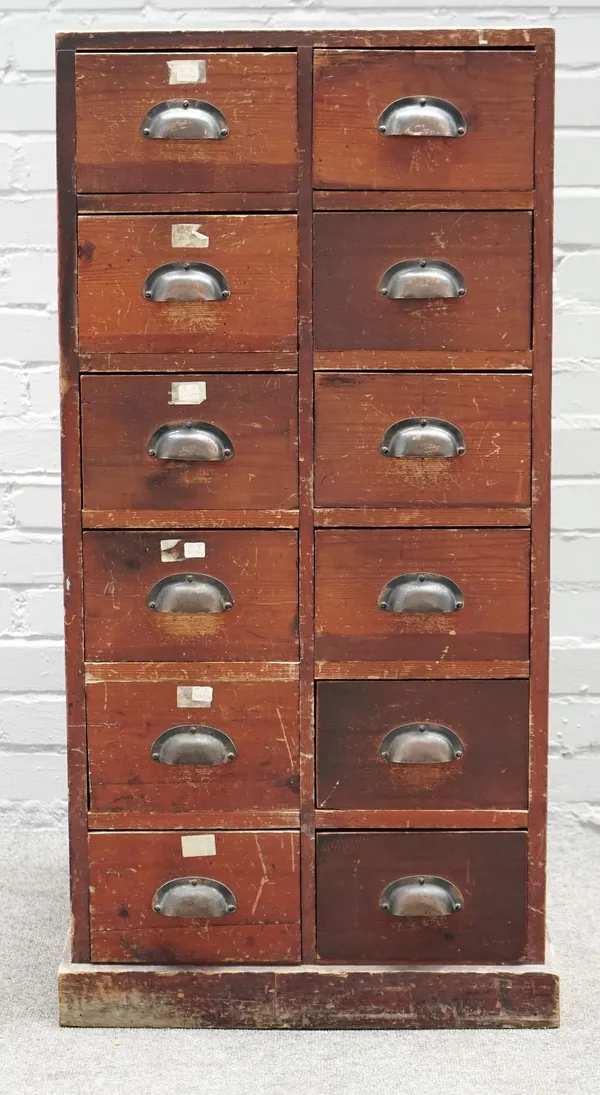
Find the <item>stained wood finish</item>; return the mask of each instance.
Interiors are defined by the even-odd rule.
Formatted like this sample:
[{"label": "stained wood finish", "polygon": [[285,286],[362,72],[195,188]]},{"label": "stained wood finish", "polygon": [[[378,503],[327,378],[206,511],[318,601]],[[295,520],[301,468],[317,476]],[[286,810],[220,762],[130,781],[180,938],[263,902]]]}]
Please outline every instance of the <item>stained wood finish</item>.
[{"label": "stained wood finish", "polygon": [[[91,833],[89,837],[90,875],[90,914],[93,961],[150,963],[291,962],[299,960],[298,834],[291,832],[220,832],[215,834],[216,855],[184,856],[180,833]],[[157,890],[170,879],[195,876],[220,881],[233,891],[237,901],[237,911],[215,919],[203,920],[164,916],[153,911],[152,900]]]},{"label": "stained wood finish", "polygon": [[[380,50],[315,51],[314,129],[314,178],[316,187],[331,189],[454,190],[531,189],[533,179],[534,94],[535,62],[533,55],[521,52],[487,52],[455,50],[416,51]],[[467,135],[451,139],[403,137],[386,137],[378,132],[377,119],[384,108],[402,97],[425,95],[448,100],[461,111],[467,122]]]},{"label": "stained wood finish", "polygon": [[[462,809],[451,808],[446,810],[430,809],[326,809],[316,810],[315,815],[317,828],[322,830],[343,829],[396,829],[400,830],[459,829],[526,829],[528,821],[528,810]],[[96,828],[105,828],[109,826],[97,824]],[[139,829],[144,827],[140,820]],[[108,815],[100,815],[104,818]]]},{"label": "stained wood finish", "polygon": [[[526,893],[527,835],[514,832],[435,832],[320,833],[317,837],[317,946],[319,959],[356,962],[514,962],[523,960],[526,928]],[[431,876],[446,879],[458,888],[464,900],[463,910],[441,917],[395,917],[379,908],[380,894],[392,881],[408,876]]]},{"label": "stained wood finish", "polygon": [[143,194],[79,194],[77,201],[78,213],[140,213],[219,212],[277,212],[294,211],[297,207],[296,193],[209,193]]},{"label": "stained wood finish", "polygon": [[[90,810],[117,813],[123,827],[128,827],[128,813],[144,814],[211,811],[232,814],[241,810],[265,812],[299,807],[298,685],[290,682],[214,683],[212,702],[204,707],[178,706],[178,686],[173,683],[103,683],[89,684],[86,690],[90,796]],[[152,745],[170,727],[208,727],[227,733],[237,753],[231,762],[214,766],[160,763],[151,756]]]},{"label": "stained wood finish", "polygon": [[[109,512],[113,520],[128,523],[123,511],[220,510],[275,508],[292,509],[298,506],[297,421],[297,384],[293,376],[203,374],[207,397],[199,404],[172,405],[172,384],[194,382],[188,374],[166,375],[83,377],[81,382],[84,507]],[[184,424],[188,421],[209,424],[223,430],[233,444],[233,458],[217,462],[161,460],[148,454],[149,440],[162,425]]]},{"label": "stained wood finish", "polygon": [[[296,187],[297,165],[296,106],[296,59],[294,53],[225,52],[221,53],[186,53],[184,60],[205,62],[206,80],[199,82],[171,83],[169,63],[183,59],[171,53],[129,53],[76,55],[77,94],[77,188],[81,191],[105,192],[122,191],[293,191]],[[143,118],[155,104],[170,100],[207,100],[224,114],[231,133],[223,140],[157,140],[145,138],[141,131]]]},{"label": "stained wood finish", "polygon": [[[199,829],[212,831],[219,830],[228,830],[300,828],[300,809],[233,810],[220,809],[215,811],[207,810],[171,813],[162,811],[156,814],[146,812],[121,814],[112,812],[89,812],[88,817],[88,827],[90,831],[147,831],[178,830],[182,832],[188,832]],[[513,819],[505,812],[502,816],[506,818],[506,824],[497,827],[509,827]],[[522,817],[517,827],[523,827]]]},{"label": "stained wood finish", "polygon": [[[466,212],[458,216],[450,212],[315,213],[314,322],[316,350],[507,351],[531,348],[531,214],[527,212]],[[399,261],[442,260],[456,267],[467,282],[466,295],[460,298],[391,300],[378,294],[378,283],[386,270]]]},{"label": "stained wood finish", "polygon": [[[529,532],[523,529],[495,530],[328,530],[316,531],[316,655],[319,660],[403,661],[422,662],[427,675],[437,676],[435,665],[470,659],[475,666],[492,663],[504,659],[528,659],[529,571]],[[377,599],[387,582],[404,573],[422,573],[446,576],[458,585],[464,595],[464,608],[448,613],[399,613],[380,610]]]},{"label": "stained wood finish", "polygon": [[[325,527],[384,527],[389,526],[440,527],[448,525],[453,527],[504,526],[528,527],[531,519],[531,507],[497,507],[477,506],[473,508],[456,508],[448,507],[413,509],[349,507],[339,508],[320,508],[315,510],[315,525]],[[87,520],[84,511],[84,523],[98,525],[98,519]]]},{"label": "stained wood finish", "polygon": [[[297,528],[299,523],[298,510],[264,510],[260,509],[230,510],[143,510],[83,510],[82,514],[83,528],[121,528],[166,529],[175,525],[180,527],[185,524],[190,528]],[[528,524],[528,521],[517,520],[499,520],[489,522],[499,524]],[[481,519],[472,523],[481,524]],[[460,523],[471,523],[463,519]]]},{"label": "stained wood finish", "polygon": [[[408,191],[395,190],[375,191],[359,191],[315,190],[313,198],[313,208],[320,211],[413,209],[418,210],[462,209],[485,209],[498,210],[534,208],[534,195],[532,191],[429,191],[422,190]],[[81,200],[79,206],[82,210]]]},{"label": "stained wood finish", "polygon": [[170,681],[178,684],[213,685],[215,681],[231,682],[267,680],[296,681],[299,677],[299,665],[297,661],[293,662],[194,662],[180,663],[154,661],[144,662],[114,663],[110,662],[96,663],[87,663],[85,667],[85,683],[132,682],[161,682]]},{"label": "stained wood finish", "polygon": [[387,351],[372,350],[316,351],[314,355],[314,370],[356,369],[374,371],[422,371],[432,372],[453,371],[467,372],[471,370],[482,371],[524,371],[531,370],[533,366],[533,356],[531,351],[518,351],[507,353],[495,351],[458,351],[454,352],[397,350],[392,349]]},{"label": "stained wood finish", "polygon": [[[86,532],[83,537],[86,634],[86,658],[93,661],[124,660],[221,661],[250,659],[295,660],[298,651],[297,632],[298,585],[297,574],[297,534],[286,531],[193,531],[188,534],[176,529],[165,534],[128,532]],[[230,612],[185,614],[150,611],[145,602],[153,584],[170,574],[209,574],[225,584],[235,597]],[[162,539],[205,544],[206,558],[187,558],[173,562],[161,562]]]},{"label": "stained wood finish", "polygon": [[[166,352],[296,350],[296,279],[297,219],[293,214],[242,216],[209,214],[194,218],[184,214],[168,216],[82,216],[78,226],[79,255],[78,278],[79,325],[79,347],[81,351]],[[211,264],[226,276],[232,293],[229,299],[209,302],[154,301],[144,299],[142,292],[145,279],[155,268],[176,261],[199,261]],[[208,248],[172,247],[172,225],[195,223],[210,240]]]},{"label": "stained wood finish", "polygon": [[[316,375],[315,501],[318,507],[429,507],[446,511],[462,506],[483,507],[530,504],[531,415],[531,378],[526,376],[456,376],[331,373]],[[466,443],[466,454],[452,458],[393,458],[380,453],[385,432],[400,420],[423,417],[443,419],[460,429]]]},{"label": "stained wood finish", "polygon": [[[317,689],[317,807],[335,810],[526,810],[528,801],[528,681],[513,681],[343,682],[320,682]],[[381,743],[392,730],[407,724],[425,725],[431,722],[446,727],[459,737],[463,756],[443,763],[396,764],[379,756]]]},{"label": "stained wood finish", "polygon": [[496,660],[488,662],[483,662],[475,658],[469,661],[421,661],[409,660],[315,661],[315,679],[350,680],[358,679],[373,680],[401,680],[438,678],[459,680],[465,678],[498,679],[527,678],[529,674],[529,660]]},{"label": "stained wood finish", "polygon": [[159,50],[230,49],[242,50],[273,49],[294,49],[300,45],[328,48],[433,48],[465,48],[487,50],[514,46],[532,51],[545,43],[554,41],[553,28],[528,28],[502,29],[418,29],[353,31],[320,30],[298,31],[169,31],[61,32],[57,35],[57,48],[61,50],[76,49],[83,52],[97,51],[143,49],[149,51]]},{"label": "stained wood finish", "polygon": [[221,373],[234,372],[294,372],[297,368],[297,355],[292,352],[274,352],[258,351],[236,353],[208,352],[180,354],[148,354],[144,353],[134,354],[95,353],[79,355],[80,369],[81,373],[122,372],[179,372],[200,373],[217,371]]}]

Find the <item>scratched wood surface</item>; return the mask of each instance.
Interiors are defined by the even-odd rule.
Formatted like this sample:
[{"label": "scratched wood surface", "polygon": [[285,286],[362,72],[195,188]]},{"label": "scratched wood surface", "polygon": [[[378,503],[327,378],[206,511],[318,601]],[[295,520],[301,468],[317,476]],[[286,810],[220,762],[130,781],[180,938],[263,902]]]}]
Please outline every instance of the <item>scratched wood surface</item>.
[{"label": "scratched wood surface", "polygon": [[[433,963],[515,961],[523,960],[526,928],[525,882],[527,865],[527,834],[514,832],[419,832],[319,833],[317,837],[317,949],[320,960],[360,962],[366,960],[386,962],[419,961]],[[457,887],[463,897],[463,909],[444,916],[396,917],[380,908],[380,897],[384,888],[397,879],[412,876],[430,876],[447,880]]]},{"label": "scratched wood surface", "polygon": [[[214,683],[211,702],[205,707],[181,705],[179,687],[173,683],[88,683],[86,691],[89,762],[90,808],[94,811],[115,811],[125,827],[130,813],[159,813],[255,810],[264,813],[271,809],[299,809],[298,685],[292,682],[266,682]],[[194,728],[195,733],[208,726],[228,735],[234,745],[235,757],[228,763],[213,765],[188,763],[168,764],[152,759],[152,745],[171,727]]]},{"label": "scratched wood surface", "polygon": [[[430,508],[447,512],[461,506],[527,506],[530,501],[531,417],[531,378],[527,376],[467,376],[336,373],[316,375],[315,502],[318,507]],[[461,430],[466,452],[453,458],[394,458],[381,453],[385,433],[394,425],[407,419],[439,418]]]},{"label": "scratched wood surface", "polygon": [[[501,681],[377,681],[319,682],[317,689],[317,807],[322,809],[468,809],[525,810],[528,802],[528,682],[524,680]],[[432,724],[449,728],[459,739],[461,756],[443,763],[394,763],[379,754],[384,737],[400,726]]]},{"label": "scratched wood surface", "polygon": [[[533,164],[535,58],[530,53],[502,51],[485,53],[459,50],[411,51],[386,50],[368,51],[342,50],[316,50],[315,55],[314,117],[314,186],[325,189],[459,190],[526,189],[533,185]],[[409,137],[387,137],[378,132],[377,119],[386,106],[406,96],[432,96],[451,102],[463,114],[468,129],[464,137],[424,141]]]},{"label": "scratched wood surface", "polygon": [[[150,660],[199,661],[267,659],[294,660],[298,652],[297,625],[298,599],[297,557],[297,533],[287,531],[202,530],[187,533],[170,529],[168,533],[108,532],[85,532],[83,537],[86,658],[92,661],[146,661]],[[234,598],[230,611],[211,613],[186,613],[151,611],[145,602],[156,582],[172,574],[209,575],[224,583]],[[184,558],[164,563],[161,558],[161,540],[175,540],[182,549],[185,544],[205,544],[206,558]]]},{"label": "scratched wood surface", "polygon": [[[298,833],[291,832],[245,832],[215,833],[215,854],[184,855],[181,833],[91,833],[89,837],[91,953],[93,961],[162,962],[259,962],[272,961],[293,962],[299,960],[299,917]],[[213,879],[230,888],[236,897],[237,910],[204,923],[195,918],[167,917],[153,910],[152,903],[156,891],[169,880],[190,877]]]},{"label": "scratched wood surface", "polygon": [[[188,53],[183,60],[205,62],[205,79],[197,83],[192,72],[189,82],[173,83],[169,63],[182,59],[164,53],[129,52],[112,54],[78,54],[76,64],[77,140],[77,188],[81,191],[293,191],[296,186],[297,165],[296,102],[296,58],[294,53]],[[146,113],[156,104],[171,100],[208,101],[225,116],[230,132],[224,140],[157,140],[144,137],[141,126]]]},{"label": "scratched wood surface", "polygon": [[[291,214],[244,216],[208,214],[199,219],[187,216],[83,216],[78,219],[78,315],[79,347],[81,351],[166,352],[296,350],[297,217]],[[226,277],[232,294],[228,299],[213,301],[156,301],[143,298],[145,278],[154,270],[165,264],[184,261],[209,263]],[[173,224],[199,224],[200,232],[210,238],[207,248],[172,246]]]},{"label": "scratched wood surface", "polygon": [[[83,498],[85,509],[108,511],[127,524],[122,511],[293,509],[298,505],[297,415],[297,383],[292,375],[205,374],[206,391],[202,402],[173,406],[173,384],[186,383],[186,374],[136,376],[86,376],[81,379],[82,423]],[[188,422],[218,427],[232,443],[233,457],[220,461],[168,460],[149,455],[150,441],[156,430],[166,426],[184,426]]]},{"label": "scratched wood surface", "polygon": [[[392,529],[316,530],[316,659],[332,661],[350,660],[437,663],[471,660],[475,665],[489,663],[493,676],[496,659],[527,659],[529,648],[529,531],[524,529],[496,530],[404,529],[399,533]],[[399,575],[421,573],[443,576],[457,584],[464,595],[464,608],[450,613],[383,612],[378,606],[378,598],[387,583]]]},{"label": "scratched wood surface", "polygon": [[[314,320],[316,350],[507,351],[531,348],[531,243],[532,221],[530,212],[393,212],[315,213]],[[441,260],[454,266],[466,280],[466,293],[463,297],[440,299],[392,299],[381,296],[377,288],[385,271],[399,261]]]}]

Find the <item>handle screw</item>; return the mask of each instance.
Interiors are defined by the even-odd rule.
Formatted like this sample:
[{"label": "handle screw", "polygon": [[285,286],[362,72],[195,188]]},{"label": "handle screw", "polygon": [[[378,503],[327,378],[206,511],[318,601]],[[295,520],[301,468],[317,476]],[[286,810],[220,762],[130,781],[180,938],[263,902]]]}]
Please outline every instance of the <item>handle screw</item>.
[{"label": "handle screw", "polygon": [[232,602],[226,601],[223,606],[225,610],[228,610],[232,608]]},{"label": "handle screw", "polygon": [[454,905],[454,911],[456,911],[456,912],[461,910],[463,906],[461,902],[455,902]]},{"label": "handle screw", "polygon": [[427,104],[427,100],[425,97],[421,97],[419,100],[420,105],[422,106],[426,106]]},{"label": "handle screw", "polygon": [[390,449],[386,446],[381,446],[381,451],[384,455],[388,454],[389,450]]},{"label": "handle screw", "polygon": [[387,607],[387,602],[385,601],[381,601],[380,604],[380,608],[382,609],[386,609]]},{"label": "handle screw", "polygon": [[189,108],[189,102],[188,100],[184,100],[182,104],[183,108],[185,109]]},{"label": "handle screw", "polygon": [[188,262],[184,262],[183,266],[184,270],[188,270],[191,268],[191,264]]},{"label": "handle screw", "polygon": [[387,902],[383,902],[381,905],[382,910],[387,911],[389,910],[389,903]]},{"label": "handle screw", "polygon": [[464,296],[466,292],[467,291],[463,288],[459,288],[458,292],[458,296]]},{"label": "handle screw", "polygon": [[461,136],[465,134],[465,128],[461,126],[457,128],[457,132],[459,136],[460,134]]},{"label": "handle screw", "polygon": [[145,136],[149,136],[150,134],[150,130],[149,128],[145,128],[143,129],[143,133]]},{"label": "handle screw", "polygon": [[425,580],[425,575],[423,574],[419,574],[418,577],[419,582],[424,582]]},{"label": "handle screw", "polygon": [[153,610],[156,609],[156,602],[152,601],[154,602],[149,602],[148,607]]},{"label": "handle screw", "polygon": [[228,759],[231,760],[235,759],[235,753],[231,752],[229,752],[226,754]]},{"label": "handle screw", "polygon": [[187,574],[186,576],[186,580],[189,582],[193,582],[193,575],[191,574]]},{"label": "handle screw", "polygon": [[423,885],[425,884],[425,880],[423,877],[419,877],[418,879],[419,885]]},{"label": "handle screw", "polygon": [[419,265],[423,268],[427,266],[426,260],[420,260],[420,261]]},{"label": "handle screw", "polygon": [[378,128],[380,133],[385,134],[386,132],[386,126],[384,125],[380,125]]},{"label": "handle screw", "polygon": [[148,451],[148,455],[153,456],[157,455],[156,454],[156,450],[154,449],[149,449]]},{"label": "handle screw", "polygon": [[227,128],[222,128],[220,131],[220,135],[221,137],[225,137],[228,135],[229,131]]},{"label": "handle screw", "polygon": [[421,419],[421,423],[420,421],[421,427],[426,427],[427,425],[427,419]]},{"label": "handle screw", "polygon": [[151,299],[152,298],[152,294],[151,290],[146,290],[144,295],[147,299]]},{"label": "handle screw", "polygon": [[388,294],[388,289],[386,288],[381,288],[380,291],[380,295],[385,296],[389,295]]},{"label": "handle screw", "polygon": [[228,912],[233,912],[236,910],[236,906],[232,904],[230,904],[227,906]]},{"label": "handle screw", "polygon": [[456,759],[459,759],[463,757],[463,751],[461,750],[456,750],[454,754]]},{"label": "handle screw", "polygon": [[383,759],[389,759],[389,753],[386,751],[384,751],[380,754]]}]

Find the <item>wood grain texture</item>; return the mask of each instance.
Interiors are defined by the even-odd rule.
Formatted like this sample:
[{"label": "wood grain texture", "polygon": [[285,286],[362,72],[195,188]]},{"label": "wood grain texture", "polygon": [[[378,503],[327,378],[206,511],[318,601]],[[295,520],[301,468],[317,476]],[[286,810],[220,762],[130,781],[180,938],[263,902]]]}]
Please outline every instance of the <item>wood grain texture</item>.
[{"label": "wood grain texture", "polygon": [[[432,963],[521,961],[524,956],[526,916],[527,835],[520,832],[456,832],[419,832],[319,833],[317,837],[317,950],[321,960],[364,962],[417,962]],[[458,888],[463,898],[463,909],[450,915],[435,917],[395,917],[379,908],[380,895],[388,884],[405,876],[431,876],[446,879]]]},{"label": "wood grain texture", "polygon": [[[525,527],[529,526],[531,518],[531,507],[495,507],[479,506],[474,508],[461,508],[448,507],[413,509],[349,507],[339,508],[315,508],[315,525],[321,527],[386,527],[390,526],[437,527],[449,526],[456,527],[478,527],[482,526]],[[98,518],[88,521],[84,512],[84,522],[98,527]]]},{"label": "wood grain texture", "polygon": [[[83,528],[110,528],[168,529],[173,526],[197,528],[297,528],[299,523],[298,510],[271,510],[255,509],[233,510],[138,510],[97,510],[83,509],[82,514]],[[517,514],[517,519],[491,521],[488,523],[509,524],[529,524],[528,520],[519,520]],[[488,522],[475,521],[476,524]]]},{"label": "wood grain texture", "polygon": [[[201,404],[172,405],[172,383],[186,382],[186,374],[85,377],[81,378],[82,424],[83,496],[85,508],[108,511],[126,524],[123,511],[293,509],[298,506],[297,417],[297,386],[294,376],[205,374],[206,397]],[[225,433],[234,447],[231,459],[213,462],[163,460],[149,455],[150,439],[158,428],[171,425],[183,426],[189,421],[216,427]]]},{"label": "wood grain texture", "polygon": [[315,751],[314,720],[314,422],[312,293],[313,283],[313,225],[312,202],[312,111],[313,55],[310,47],[302,46],[298,50],[299,149],[299,257],[298,306],[299,313],[298,346],[299,351],[298,380],[300,423],[299,454],[300,480],[299,569],[300,610],[299,615],[300,649],[300,677],[301,855],[302,957],[304,962],[315,961],[315,841],[314,834],[315,784],[314,755]]},{"label": "wood grain texture", "polygon": [[503,29],[494,28],[460,29],[418,29],[351,31],[323,30],[295,31],[197,31],[193,30],[141,31],[90,31],[60,32],[57,36],[57,48],[61,50],[75,49],[83,51],[138,50],[150,51],[163,50],[197,51],[204,49],[233,49],[237,50],[276,49],[295,49],[298,45],[314,46],[318,48],[444,48],[466,48],[486,51],[514,46],[532,50],[541,44],[553,40],[554,29],[530,27]]},{"label": "wood grain texture", "polygon": [[321,830],[342,829],[358,830],[367,829],[422,830],[439,829],[447,830],[464,829],[527,829],[528,810],[464,809],[451,808],[446,810],[432,809],[317,809],[315,813],[316,827]]},{"label": "wood grain texture", "polygon": [[[297,217],[291,214],[241,216],[208,214],[200,218],[200,230],[211,240],[207,249],[171,246],[172,224],[198,224],[198,219],[183,214],[178,216],[82,216],[78,223],[79,261],[78,269],[79,347],[82,351],[161,352],[296,350]],[[217,268],[228,279],[231,298],[218,301],[156,301],[144,299],[143,288],[146,278],[155,268],[176,261],[203,261]]]},{"label": "wood grain texture", "polygon": [[[391,210],[396,209],[431,210],[454,209],[465,210],[486,209],[491,210],[534,209],[534,191],[489,191],[449,190],[445,191],[407,190],[360,191],[354,190],[315,190],[313,197],[313,208],[319,211],[369,210]],[[80,199],[80,210],[85,211]]]},{"label": "wood grain texture", "polygon": [[[316,656],[319,661],[380,661],[409,659],[413,663],[446,663],[470,661],[480,665],[505,660],[528,659],[529,533],[525,529],[499,530],[358,530],[316,530]],[[385,585],[395,577],[406,573],[442,575],[457,583],[464,596],[464,608],[447,613],[401,613],[381,610],[376,602]]]},{"label": "wood grain texture", "polygon": [[457,371],[464,372],[472,370],[481,371],[526,371],[532,369],[533,356],[531,351],[519,351],[507,353],[495,351],[460,351],[454,352],[398,350],[366,350],[314,351],[314,370],[357,369],[375,371],[391,370],[396,371]]},{"label": "wood grain texture", "polygon": [[215,681],[232,682],[266,680],[294,681],[300,676],[298,662],[270,662],[265,660],[260,662],[181,662],[177,663],[156,661],[144,662],[115,663],[111,662],[89,663],[85,665],[85,683],[110,682],[174,682],[180,684],[188,684],[213,685]]},{"label": "wood grain texture", "polygon": [[[258,531],[200,530],[189,535],[191,543],[204,542],[207,557],[167,563],[161,562],[161,534],[129,532],[84,532],[84,576],[86,632],[86,658],[91,661],[134,660],[212,661],[219,660],[293,660],[297,655],[298,582],[297,577],[297,534],[287,531]],[[209,574],[225,584],[235,599],[230,612],[193,614],[152,611],[146,605],[147,596],[156,582],[171,574]],[[171,529],[165,539],[187,539],[185,532]]]},{"label": "wood grain texture", "polygon": [[[208,810],[170,813],[164,812],[153,814],[147,812],[141,813],[89,812],[88,817],[88,826],[90,831],[173,831],[188,832],[196,830],[228,830],[300,828],[300,813],[299,809],[231,810],[220,809],[215,811]],[[510,827],[508,821],[506,825],[501,827]]]},{"label": "wood grain texture", "polygon": [[188,212],[192,213],[217,212],[284,212],[297,210],[297,193],[243,193],[197,193],[155,194],[151,193],[115,194],[79,194],[77,200],[78,213],[175,213]]},{"label": "wood grain texture", "polygon": [[549,967],[488,966],[484,968],[408,966],[370,968],[314,966],[267,968],[205,968],[74,965],[64,961],[59,972],[59,1023],[67,1027],[100,1027],[302,1029],[416,1029],[449,1028],[535,1029],[559,1026],[559,981]]},{"label": "wood grain texture", "polygon": [[[182,839],[180,833],[91,833],[89,837],[90,875],[90,917],[93,961],[159,962],[164,963],[298,961],[299,948],[298,833],[289,832],[244,832],[217,832],[215,854],[192,858],[182,855]],[[152,910],[152,899],[157,890],[170,879],[193,876],[214,879],[231,888],[236,898],[238,908],[227,916],[205,920],[163,916]]]},{"label": "wood grain texture", "polygon": [[[317,691],[317,808],[339,810],[526,810],[528,803],[528,681],[342,682],[320,682]],[[381,743],[388,734],[400,726],[431,723],[449,728],[460,740],[462,756],[444,763],[393,763],[380,756]]]},{"label": "wood grain texture", "polygon": [[[531,379],[527,376],[465,376],[338,373],[316,375],[315,499],[317,506],[331,507],[428,508],[445,513],[459,507],[526,506],[530,503],[531,415]],[[382,454],[381,447],[386,431],[400,420],[423,417],[441,419],[457,427],[463,435],[467,452],[454,458],[393,458]]]},{"label": "wood grain texture", "polygon": [[[194,812],[267,811],[299,808],[298,685],[292,682],[226,683],[212,685],[213,699],[207,708],[178,706],[178,686],[173,683],[104,683],[89,684],[86,691],[90,797],[90,809],[95,812],[116,812],[127,827],[127,814]],[[168,764],[152,760],[152,747],[161,734],[173,727],[210,727],[229,735],[237,755],[230,763],[214,765]]]},{"label": "wood grain texture", "polygon": [[[452,212],[399,212],[315,213],[314,322],[316,350],[494,351],[525,351],[531,347],[531,214],[527,212],[466,212],[458,216]],[[399,261],[443,260],[458,269],[468,286],[464,297],[439,299],[393,299],[380,296],[378,285],[385,271]]]},{"label": "wood grain texture", "polygon": [[135,354],[95,353],[79,355],[80,369],[81,373],[124,372],[183,372],[200,373],[217,371],[221,373],[236,372],[294,372],[297,367],[297,355],[291,351],[279,352],[257,351],[236,353],[210,352],[175,354],[169,352],[162,354]]},{"label": "wood grain texture", "polygon": [[[188,55],[185,59],[205,61],[207,78],[203,83],[175,84],[169,83],[169,54],[130,53],[77,55],[77,190],[82,191],[293,191],[296,186],[296,59],[294,53],[202,53]],[[225,115],[230,135],[222,140],[155,140],[144,137],[141,130],[144,115],[156,104],[167,100],[197,100],[208,101]]]},{"label": "wood grain texture", "polygon": [[[485,190],[532,189],[533,163],[535,57],[523,52],[432,51],[402,52],[397,50],[347,51],[315,51],[314,118],[314,178],[316,187],[334,189]],[[377,121],[384,108],[402,97],[425,95],[448,100],[462,112],[468,126],[464,138],[387,137],[378,132]]]},{"label": "wood grain texture", "polygon": [[356,679],[375,680],[446,679],[493,679],[527,678],[529,674],[529,660],[516,660],[496,659],[492,662],[483,662],[475,658],[470,661],[462,661],[450,662],[446,660],[426,661],[404,660],[365,660],[361,661],[351,660],[344,661],[320,660],[315,661],[315,679],[352,680]]},{"label": "wood grain texture", "polygon": [[536,369],[533,393],[533,413],[532,486],[534,501],[532,520],[531,613],[530,768],[530,853],[528,877],[528,935],[527,956],[530,961],[543,961],[545,942],[548,728],[550,551],[552,345],[553,207],[554,81],[554,41],[553,37],[538,53],[537,98],[536,199],[534,257],[533,340]]},{"label": "wood grain texture", "polygon": [[90,960],[88,901],[87,820],[87,769],[83,675],[84,650],[83,639],[81,520],[81,487],[78,364],[76,353],[76,210],[73,174],[75,101],[74,96],[74,53],[64,52],[57,57],[57,148],[59,283],[59,309],[62,500],[65,632],[68,769],[71,941],[73,958],[78,961]]}]

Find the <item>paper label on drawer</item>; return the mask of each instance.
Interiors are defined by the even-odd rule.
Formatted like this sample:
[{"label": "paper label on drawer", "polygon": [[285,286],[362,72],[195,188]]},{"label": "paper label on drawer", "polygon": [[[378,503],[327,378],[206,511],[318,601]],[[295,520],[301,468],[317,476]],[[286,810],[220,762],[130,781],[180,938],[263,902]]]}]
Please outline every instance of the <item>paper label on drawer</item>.
[{"label": "paper label on drawer", "polygon": [[214,834],[188,835],[181,836],[182,857],[186,858],[191,857],[214,856],[216,853],[216,839]]},{"label": "paper label on drawer", "polygon": [[173,405],[194,405],[203,403],[207,397],[207,385],[205,381],[199,382],[173,382],[171,385],[169,403]]},{"label": "paper label on drawer", "polygon": [[207,70],[206,61],[202,60],[175,59],[167,62],[169,74],[169,84],[178,84],[205,83],[207,78]]},{"label": "paper label on drawer", "polygon": [[213,690],[212,686],[189,686],[177,686],[177,707],[188,708],[196,707],[203,708],[208,708],[212,706],[213,698]]},{"label": "paper label on drawer", "polygon": [[171,232],[171,245],[175,248],[207,248],[209,245],[209,237],[200,231],[200,225],[196,224],[173,224]]},{"label": "paper label on drawer", "polygon": [[203,542],[185,542],[183,545],[183,552],[184,558],[205,558],[206,554],[206,544]]}]

